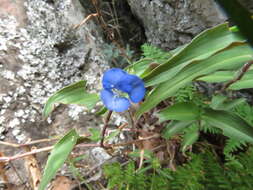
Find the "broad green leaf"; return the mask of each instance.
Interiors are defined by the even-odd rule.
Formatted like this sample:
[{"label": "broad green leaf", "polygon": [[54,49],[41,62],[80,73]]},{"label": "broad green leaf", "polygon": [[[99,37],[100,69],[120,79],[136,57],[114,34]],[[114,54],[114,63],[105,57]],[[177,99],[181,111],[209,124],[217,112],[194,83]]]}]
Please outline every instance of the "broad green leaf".
[{"label": "broad green leaf", "polygon": [[199,136],[199,129],[197,125],[195,124],[192,125],[185,130],[185,134],[183,138],[182,145],[182,152],[185,152],[188,146],[190,146],[196,142],[198,140]]},{"label": "broad green leaf", "polygon": [[222,95],[215,95],[214,97],[213,95],[210,106],[212,109],[217,109],[223,106],[220,105],[224,105],[223,104],[227,99],[227,97]]},{"label": "broad green leaf", "polygon": [[205,59],[229,46],[233,43],[239,42],[243,42],[246,40],[236,33],[231,32],[226,24],[222,24],[210,29],[203,32],[194,38],[191,43],[186,46],[174,56],[170,59],[169,59],[167,63],[161,65],[145,76],[144,79],[146,86],[149,86],[161,83],[174,77],[180,71],[185,67],[191,63]]},{"label": "broad green leaf", "polygon": [[195,121],[171,121],[165,128],[163,131],[162,136],[163,138],[168,139],[184,130],[187,127],[193,123]]},{"label": "broad green leaf", "polygon": [[238,99],[232,100],[224,103],[221,109],[224,110],[230,111],[237,106],[243,103],[245,103],[245,99],[244,98],[240,98]]},{"label": "broad green leaf", "polygon": [[139,108],[136,113],[137,118],[145,112],[154,107],[160,102],[164,100],[169,97],[173,96],[177,91],[193,81],[199,77],[209,74],[218,70],[228,70],[232,68],[240,68],[246,62],[252,59],[253,51],[248,45],[239,43],[237,45],[233,45],[225,50],[218,53],[212,56],[205,60],[197,61],[193,64],[191,64],[186,67],[179,73],[171,79],[165,82],[158,85],[146,98],[145,102]]},{"label": "broad green leaf", "polygon": [[46,164],[41,182],[39,186],[39,190],[44,190],[53,177],[55,176],[58,169],[61,168],[68,156],[74,147],[76,143],[79,136],[75,130],[76,129],[72,129],[62,138],[55,144],[53,149],[50,154]]},{"label": "broad green leaf", "polygon": [[247,79],[243,79],[237,82],[236,82],[229,86],[229,89],[234,90],[239,90],[244,89],[253,88],[253,77],[252,79],[248,79],[247,81]]},{"label": "broad green leaf", "polygon": [[[167,56],[167,57],[166,61],[165,59],[157,62],[159,63],[156,65],[152,63],[149,63],[148,68],[147,66],[143,73],[139,76],[142,78],[143,78],[151,72],[157,67],[162,64],[165,64],[169,59],[170,58],[175,55],[180,51],[185,48],[188,44],[187,44],[180,46],[175,49],[168,52],[170,56]],[[174,69],[177,70],[181,68],[181,66],[176,68]],[[148,86],[147,83],[144,85]],[[164,56],[163,58],[165,58]],[[172,70],[171,72],[173,72]]]},{"label": "broad green leaf", "polygon": [[43,112],[43,116],[46,117],[53,111],[55,102],[56,103],[69,104],[74,104],[83,105],[90,109],[99,101],[99,96],[96,94],[90,94],[85,91],[85,87],[86,83],[85,81],[79,81],[79,82],[72,84],[58,91],[48,99],[45,105]]},{"label": "broad green leaf", "polygon": [[[211,74],[203,77],[201,77],[196,80],[201,81],[203,81],[211,83],[223,82],[227,82],[232,80],[236,78],[236,77],[239,73],[240,72],[232,71],[218,71],[216,72]],[[243,77],[240,81],[245,81],[249,80],[253,78],[253,70],[250,70],[246,72]]]},{"label": "broad green leaf", "polygon": [[240,104],[244,103],[245,101],[245,99],[243,98],[241,98],[233,100],[229,100],[228,97],[221,95],[215,95],[217,96],[213,96],[210,106],[212,109],[216,110],[220,110],[231,111],[232,109]]},{"label": "broad green leaf", "polygon": [[234,71],[218,71],[216,72],[206,76],[201,77],[196,80],[201,81],[203,81],[211,83],[213,83],[226,82],[234,79],[235,77],[236,72]]},{"label": "broad green leaf", "polygon": [[161,122],[168,120],[176,120],[185,121],[194,120],[198,119],[200,115],[200,111],[199,107],[194,104],[190,102],[181,102],[183,103],[178,103],[168,107],[164,109],[158,113],[158,116]]},{"label": "broad green leaf", "polygon": [[238,139],[240,141],[246,141],[252,143],[253,143],[253,127],[251,126],[240,117],[235,114],[230,113],[230,112],[214,110],[210,109],[206,109],[205,113],[202,116],[203,120],[207,122],[211,125],[220,129],[223,130],[224,135],[228,136],[229,137]]}]

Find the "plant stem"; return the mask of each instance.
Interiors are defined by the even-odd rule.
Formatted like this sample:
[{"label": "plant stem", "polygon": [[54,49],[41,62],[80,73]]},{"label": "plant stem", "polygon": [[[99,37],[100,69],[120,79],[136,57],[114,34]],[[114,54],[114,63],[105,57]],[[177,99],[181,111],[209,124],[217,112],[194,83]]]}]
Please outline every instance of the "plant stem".
[{"label": "plant stem", "polygon": [[244,65],[236,78],[232,80],[225,84],[221,90],[222,91],[226,90],[226,89],[234,83],[240,80],[249,69],[252,64],[253,66],[253,61],[251,61],[249,62]]},{"label": "plant stem", "polygon": [[112,110],[111,112],[110,110],[105,120],[103,129],[102,130],[101,137],[102,135],[101,139],[100,144],[101,147],[105,148],[104,143],[105,133],[108,126],[108,124],[110,120],[112,114]]}]

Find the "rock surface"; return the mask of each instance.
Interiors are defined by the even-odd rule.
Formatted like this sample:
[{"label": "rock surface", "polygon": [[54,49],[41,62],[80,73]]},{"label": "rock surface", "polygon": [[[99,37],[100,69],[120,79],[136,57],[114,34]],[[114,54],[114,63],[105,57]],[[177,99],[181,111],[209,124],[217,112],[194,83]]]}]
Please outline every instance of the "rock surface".
[{"label": "rock surface", "polygon": [[[7,0],[2,0],[0,6],[0,139],[9,142],[14,142],[23,143],[30,139],[34,140],[57,135],[61,135],[71,128],[76,128],[81,134],[89,127],[100,126],[102,122],[101,118],[97,118],[83,107],[75,106],[58,106],[48,119],[44,119],[42,116],[43,107],[48,97],[64,86],[80,80],[87,80],[87,87],[89,92],[98,92],[100,88],[100,79],[103,72],[109,67],[107,62],[105,61],[101,47],[104,42],[100,28],[95,23],[93,18],[78,29],[74,29],[74,26],[80,23],[87,15],[78,0],[57,0],[53,1],[37,0],[21,0],[17,1]],[[7,155],[13,155],[23,150],[8,148],[0,145],[0,152],[4,152]],[[21,184],[22,180],[18,178],[14,171],[11,169],[7,172],[11,173],[10,182],[16,184]],[[17,160],[14,164],[18,172],[25,174],[23,165],[23,160]],[[27,181],[25,175],[23,175],[23,181]],[[45,158],[48,154],[42,154]]]},{"label": "rock surface", "polygon": [[148,42],[159,47],[166,49],[173,49],[179,46],[188,42],[196,35],[205,29],[213,26],[225,21],[225,18],[220,11],[216,5],[213,0],[147,0],[128,0],[128,1],[133,12],[139,19],[142,24],[143,24]]},{"label": "rock surface", "polygon": [[[35,0],[20,1],[16,4],[9,0],[4,0],[5,4],[1,6],[1,11],[0,28],[0,79],[1,83],[0,92],[0,103],[1,107],[0,116],[0,131],[7,136],[10,131],[18,142],[25,141],[29,137],[36,138],[47,137],[50,135],[55,135],[55,131],[50,129],[53,127],[65,129],[77,126],[91,126],[89,122],[93,124],[91,115],[87,114],[85,108],[76,106],[71,106],[67,109],[60,108],[56,117],[50,118],[45,122],[41,116],[41,112],[44,104],[49,96],[64,86],[83,79],[87,80],[89,91],[97,92],[100,87],[100,77],[104,71],[108,66],[103,57],[100,47],[103,42],[99,28],[90,20],[83,26],[76,30],[72,28],[78,24],[87,16],[81,6],[78,0],[60,0],[51,2],[40,0]],[[49,127],[51,132],[48,135]],[[2,134],[1,139],[5,138]]]}]

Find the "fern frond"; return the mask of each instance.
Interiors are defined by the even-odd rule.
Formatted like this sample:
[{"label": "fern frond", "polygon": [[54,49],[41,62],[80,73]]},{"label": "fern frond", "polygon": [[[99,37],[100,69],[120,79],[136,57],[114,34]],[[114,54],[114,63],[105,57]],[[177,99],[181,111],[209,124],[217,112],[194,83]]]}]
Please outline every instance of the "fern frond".
[{"label": "fern frond", "polygon": [[164,51],[152,45],[146,43],[141,46],[141,48],[143,52],[143,56],[148,59],[152,60],[157,63],[162,64],[168,60],[172,55],[171,53],[167,52]]},{"label": "fern frond", "polygon": [[222,130],[213,126],[209,124],[204,122],[203,120],[202,122],[202,126],[201,124],[200,130],[206,133],[217,134],[222,134]]},{"label": "fern frond", "polygon": [[189,189],[196,190],[204,190],[204,185],[200,182],[204,179],[204,175],[203,171],[204,167],[203,161],[200,156],[196,155],[192,155],[192,159],[189,163],[185,164],[182,166],[178,167],[176,172],[175,172],[173,176],[174,180],[171,181],[171,189],[174,190],[191,190]]},{"label": "fern frond", "polygon": [[234,112],[244,119],[245,120],[252,126],[253,126],[253,107],[249,105],[249,104],[245,102],[246,103],[243,103],[239,105],[234,108]]},{"label": "fern frond", "polygon": [[187,102],[192,101],[196,92],[196,88],[192,85],[194,84],[189,84],[191,85],[187,85],[186,87],[179,89],[180,90],[176,93],[175,98],[175,102]]},{"label": "fern frond", "polygon": [[235,139],[230,138],[226,140],[226,144],[223,151],[226,158],[229,159],[233,159],[234,157],[232,153],[241,149],[241,150],[248,145],[247,144],[245,141],[240,141],[236,139]]}]

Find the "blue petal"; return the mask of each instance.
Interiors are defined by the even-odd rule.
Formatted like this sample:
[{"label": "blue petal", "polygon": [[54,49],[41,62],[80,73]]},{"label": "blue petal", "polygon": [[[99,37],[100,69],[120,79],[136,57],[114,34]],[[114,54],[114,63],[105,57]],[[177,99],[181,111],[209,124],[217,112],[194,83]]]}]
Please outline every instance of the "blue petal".
[{"label": "blue petal", "polygon": [[132,102],[137,103],[141,101],[144,98],[146,91],[144,84],[144,83],[140,78],[135,75],[132,75],[128,74],[121,79],[125,79],[121,81],[120,81],[118,85],[118,89],[124,92],[128,93],[129,96]]},{"label": "blue petal", "polygon": [[123,76],[121,82],[120,80],[116,86],[117,89],[129,94],[132,90],[134,87],[136,81],[140,80],[140,78],[134,75],[127,74]]},{"label": "blue petal", "polygon": [[103,88],[107,89],[111,89],[116,87],[118,83],[120,83],[123,79],[124,81],[124,77],[128,75],[126,72],[121,69],[117,68],[113,68],[108,70],[104,73],[102,80]]},{"label": "blue petal", "polygon": [[107,108],[112,111],[118,112],[122,112],[127,110],[130,106],[130,103],[128,99],[124,97],[116,97],[114,93],[112,91],[108,90],[102,90],[101,93],[101,99],[106,108]]},{"label": "blue petal", "polygon": [[129,93],[130,99],[132,102],[137,103],[139,102],[144,98],[146,91],[144,84],[144,82],[140,79],[137,81],[136,81],[134,86],[131,92]]}]

